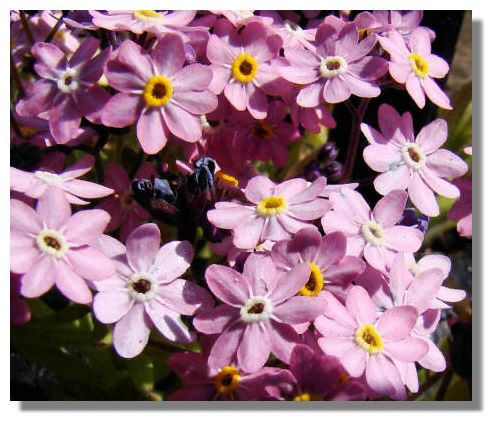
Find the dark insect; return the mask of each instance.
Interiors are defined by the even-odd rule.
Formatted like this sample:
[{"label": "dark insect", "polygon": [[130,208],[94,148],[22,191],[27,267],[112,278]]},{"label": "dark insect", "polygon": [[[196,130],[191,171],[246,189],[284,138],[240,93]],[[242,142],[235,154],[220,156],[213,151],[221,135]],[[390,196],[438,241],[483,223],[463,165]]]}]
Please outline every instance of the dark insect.
[{"label": "dark insect", "polygon": [[205,236],[210,239],[215,231],[206,218],[207,211],[213,208],[216,202],[237,199],[241,201],[245,200],[243,193],[237,187],[227,185],[215,176],[215,161],[208,157],[202,157],[194,163],[195,170],[186,176],[169,173],[161,173],[161,178],[140,179],[134,180],[131,185],[133,195],[136,201],[152,215],[155,219],[178,226],[178,238],[185,238],[193,242],[197,226],[203,227]]}]

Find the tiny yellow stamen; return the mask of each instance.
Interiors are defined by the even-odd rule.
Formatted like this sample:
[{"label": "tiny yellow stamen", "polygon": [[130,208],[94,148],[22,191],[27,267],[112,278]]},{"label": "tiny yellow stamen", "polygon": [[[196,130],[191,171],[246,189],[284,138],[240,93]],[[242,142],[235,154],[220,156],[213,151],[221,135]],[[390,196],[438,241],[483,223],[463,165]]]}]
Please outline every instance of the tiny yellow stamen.
[{"label": "tiny yellow stamen", "polygon": [[348,383],[349,379],[349,375],[344,371],[340,373],[339,378],[339,382],[340,384],[344,384]]},{"label": "tiny yellow stamen", "polygon": [[383,341],[380,335],[376,329],[373,325],[367,323],[358,328],[355,335],[355,340],[357,344],[370,354],[373,355],[378,353],[382,351],[383,347]]},{"label": "tiny yellow stamen", "polygon": [[23,137],[28,138],[32,137],[35,133],[35,132],[34,128],[26,126],[21,126],[19,129]]},{"label": "tiny yellow stamen", "polygon": [[163,106],[169,102],[173,95],[173,88],[172,84],[169,79],[164,76],[152,76],[147,82],[144,89],[143,96],[145,101],[149,107],[159,107]]},{"label": "tiny yellow stamen", "polygon": [[287,210],[287,201],[283,197],[273,196],[269,196],[260,201],[257,206],[256,210],[259,215],[267,217],[273,215],[278,214]]},{"label": "tiny yellow stamen", "polygon": [[231,394],[238,388],[240,380],[240,376],[237,368],[232,366],[227,366],[220,369],[218,373],[214,379],[214,385],[218,393],[225,395],[227,394]]},{"label": "tiny yellow stamen", "polygon": [[257,139],[266,141],[266,142],[271,140],[273,135],[273,129],[271,125],[266,122],[262,120],[259,121],[253,125],[252,130],[254,137]]},{"label": "tiny yellow stamen", "polygon": [[237,179],[221,170],[220,170],[215,173],[215,177],[221,181],[224,184],[229,186],[238,187],[239,183]]},{"label": "tiny yellow stamen", "polygon": [[429,67],[427,62],[424,57],[416,53],[412,53],[408,55],[408,58],[411,64],[412,70],[418,77],[425,78],[428,74]]},{"label": "tiny yellow stamen", "polygon": [[299,291],[300,295],[305,296],[317,296],[322,291],[324,284],[324,280],[323,275],[319,267],[315,264],[311,262],[307,262],[311,270],[311,273],[308,281]]},{"label": "tiny yellow stamen", "polygon": [[244,84],[248,83],[254,79],[257,73],[258,69],[258,64],[255,58],[250,55],[246,53],[242,53],[232,63],[231,69],[233,77]]},{"label": "tiny yellow stamen", "polygon": [[135,19],[142,21],[155,20],[162,17],[162,15],[157,12],[153,10],[135,10],[134,13]]},{"label": "tiny yellow stamen", "polygon": [[309,393],[301,393],[294,397],[294,401],[323,401],[324,399],[321,395]]}]

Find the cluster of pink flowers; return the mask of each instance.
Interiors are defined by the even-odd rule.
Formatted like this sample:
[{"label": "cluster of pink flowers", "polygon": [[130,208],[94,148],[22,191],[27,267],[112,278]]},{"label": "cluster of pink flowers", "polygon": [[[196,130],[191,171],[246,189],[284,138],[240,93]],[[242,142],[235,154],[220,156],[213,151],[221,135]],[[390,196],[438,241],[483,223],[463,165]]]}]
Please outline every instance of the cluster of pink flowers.
[{"label": "cluster of pink flowers", "polygon": [[[334,185],[326,175],[310,179],[303,173],[304,162],[291,149],[302,137],[336,127],[331,106],[345,102],[354,110],[353,98],[377,98],[386,84],[404,87],[420,109],[426,105],[425,96],[440,108],[451,109],[450,100],[434,80],[448,74],[448,63],[431,52],[432,30],[420,26],[422,13],[362,12],[352,20],[345,14],[322,17],[307,11],[304,29],[296,12],[210,11],[163,11],[137,10],[28,15],[11,11],[13,62],[18,68],[11,143],[21,159],[11,167],[11,322],[19,325],[31,319],[26,298],[41,298],[55,286],[68,301],[89,306],[96,320],[110,328],[114,351],[122,358],[136,358],[153,341],[186,349],[199,340],[198,351],[175,352],[168,357],[169,368],[181,378],[182,387],[168,396],[172,400],[292,400],[296,401],[402,399],[419,388],[416,364],[435,373],[446,369],[445,358],[432,339],[444,309],[465,298],[465,291],[444,287],[452,263],[446,255],[423,255],[424,230],[402,221],[408,202],[429,218],[441,214],[436,195],[460,200],[450,212],[462,236],[471,236],[471,188],[466,161],[442,146],[448,138],[447,122],[438,118],[414,134],[412,115],[382,103],[378,111],[378,129],[362,121],[356,124],[369,144],[360,154],[373,172],[377,203],[367,199],[359,185],[347,181]],[[199,274],[198,253],[206,249],[217,254]],[[48,39],[47,25],[56,25],[58,36]],[[26,19],[33,32],[26,38]]]}]

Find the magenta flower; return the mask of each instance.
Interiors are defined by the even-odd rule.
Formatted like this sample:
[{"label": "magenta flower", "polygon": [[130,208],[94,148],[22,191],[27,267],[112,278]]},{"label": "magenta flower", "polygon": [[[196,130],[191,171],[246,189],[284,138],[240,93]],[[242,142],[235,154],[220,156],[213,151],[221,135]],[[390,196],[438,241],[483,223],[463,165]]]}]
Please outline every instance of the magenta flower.
[{"label": "magenta flower", "polygon": [[365,263],[360,259],[354,256],[345,256],[347,239],[343,233],[335,232],[323,237],[316,228],[307,228],[297,232],[292,240],[280,241],[275,244],[271,252],[271,257],[276,267],[288,271],[292,269],[299,264],[304,263],[308,264],[311,270],[310,279],[300,291],[301,296],[318,296],[325,289],[332,291],[333,286],[345,286],[364,271]]},{"label": "magenta flower", "polygon": [[14,274],[11,271],[10,276],[10,324],[20,325],[28,322],[31,318],[31,312],[29,306],[20,293],[20,275]]},{"label": "magenta flower", "polygon": [[168,33],[185,30],[185,28],[195,17],[196,11],[192,10],[184,10],[171,12],[167,11],[143,10],[108,10],[104,13],[94,10],[90,10],[89,12],[93,18],[93,24],[98,27],[107,29],[113,31],[130,31],[136,34],[140,34],[147,32],[160,36]]},{"label": "magenta flower", "polygon": [[464,175],[468,169],[467,164],[455,154],[446,149],[439,149],[447,139],[447,122],[441,119],[437,119],[423,128],[415,138],[414,134],[411,114],[407,112],[400,116],[396,110],[387,104],[382,104],[379,109],[378,114],[379,131],[366,124],[361,124],[361,130],[370,144],[364,149],[363,154],[366,163],[374,170],[380,173],[375,179],[374,184],[375,188],[380,194],[384,195],[393,190],[407,189],[411,201],[423,214],[436,217],[439,213],[439,207],[433,191],[447,198],[457,198],[460,190],[453,184],[444,179],[449,178],[454,178]]},{"label": "magenta flower", "polygon": [[239,151],[246,159],[250,161],[255,159],[263,161],[267,161],[271,160],[278,168],[284,166],[288,160],[288,144],[298,139],[301,133],[290,124],[284,121],[286,114],[286,105],[282,102],[278,100],[269,103],[269,110],[266,119],[256,120],[249,114],[245,112],[238,113],[233,116],[228,125],[232,129],[234,149]]},{"label": "magenta flower", "polygon": [[424,108],[425,104],[425,94],[435,104],[444,109],[452,109],[449,98],[447,96],[434,81],[433,78],[444,78],[450,69],[446,61],[438,56],[431,53],[431,46],[430,35],[426,30],[419,28],[410,35],[408,46],[400,33],[396,31],[390,31],[387,37],[380,37],[379,40],[381,45],[390,55],[389,71],[393,79],[399,83],[406,85],[406,90],[420,108]]},{"label": "magenta flower", "polygon": [[334,192],[329,196],[332,203],[332,211],[328,212],[322,219],[323,228],[326,234],[337,231],[343,232],[347,237],[347,253],[356,256],[364,255],[367,262],[373,267],[382,271],[387,271],[393,260],[395,253],[400,252],[415,253],[420,247],[423,240],[423,234],[420,230],[405,226],[396,225],[401,219],[407,200],[407,192],[398,190],[393,191],[379,201],[372,212],[366,201],[357,191],[345,190],[339,192]]},{"label": "magenta flower", "polygon": [[208,367],[206,354],[210,351],[204,341],[213,339],[204,335],[202,348],[202,354],[189,352],[171,354],[168,359],[169,368],[177,374],[182,380],[182,388],[172,393],[168,399],[174,401],[184,401],[191,400],[195,401],[224,400],[231,401],[236,400],[245,401],[270,400],[269,394],[265,390],[266,386],[285,381],[287,371],[279,368],[264,367],[257,372],[248,374],[234,365],[227,365],[219,369]]},{"label": "magenta flower", "polygon": [[316,36],[316,52],[311,51],[300,48],[285,48],[285,57],[291,66],[283,66],[279,68],[283,77],[291,82],[304,85],[297,97],[297,102],[301,107],[312,108],[325,102],[332,103],[338,103],[346,100],[353,94],[357,96],[369,98],[378,96],[381,92],[375,80],[383,76],[387,70],[387,62],[382,58],[375,56],[367,56],[376,43],[376,36],[372,35],[359,42],[359,36],[357,28],[354,23],[348,23],[337,35],[333,26],[325,24],[319,25]]},{"label": "magenta flower", "polygon": [[[139,205],[134,199],[131,190],[131,183],[127,173],[121,165],[110,161],[106,166],[104,173],[104,181],[106,185],[114,190],[114,195],[98,204],[97,207],[108,212],[111,216],[111,220],[106,229],[108,233],[121,227],[120,232],[120,237],[121,241],[126,241],[131,231],[138,227],[144,220],[150,219],[150,214]],[[145,161],[136,173],[135,178],[150,178],[155,172],[151,163]]]},{"label": "magenta flower", "polygon": [[93,310],[98,320],[106,324],[116,323],[113,334],[113,345],[119,355],[126,358],[134,357],[142,352],[148,341],[151,330],[155,326],[160,333],[173,342],[184,343],[192,342],[195,336],[181,319],[181,315],[192,315],[204,306],[211,307],[212,299],[206,290],[188,281],[179,278],[189,267],[194,254],[191,245],[186,241],[173,241],[160,247],[160,231],[157,225],[151,223],[142,225],[130,233],[125,246],[118,241],[108,236],[102,237],[98,242],[100,249],[110,257],[116,266],[117,273],[110,278],[102,281],[92,280],[97,292],[94,299]]},{"label": "magenta flower", "polygon": [[449,219],[457,222],[457,230],[461,236],[468,237],[472,237],[472,180],[469,178],[457,178],[452,183],[458,187],[462,196],[450,209],[447,216]]},{"label": "magenta flower", "polygon": [[30,86],[25,97],[19,101],[16,107],[16,112],[22,116],[35,116],[45,112],[48,116],[50,131],[57,143],[63,144],[74,138],[80,124],[82,115],[95,124],[100,124],[100,112],[110,96],[104,89],[97,84],[103,73],[104,68],[111,51],[110,46],[95,56],[101,42],[94,38],[87,38],[67,61],[64,52],[53,44],[40,42],[35,44],[32,49],[32,53],[36,61],[35,70],[42,78]]},{"label": "magenta flower", "polygon": [[205,278],[212,293],[224,303],[211,310],[196,316],[193,323],[197,330],[207,334],[220,334],[213,346],[208,359],[209,366],[213,368],[222,368],[237,360],[237,364],[246,372],[256,372],[262,368],[271,353],[284,362],[289,363],[292,349],[300,338],[291,325],[312,321],[324,311],[326,302],[318,298],[308,298],[296,295],[308,280],[310,271],[306,264],[299,265],[287,273],[278,272],[268,256],[253,254],[246,260],[242,274],[230,268],[219,265],[210,265],[206,271]]},{"label": "magenta flower", "polygon": [[98,250],[90,246],[102,233],[111,217],[105,212],[97,209],[80,211],[71,216],[71,209],[64,192],[56,188],[50,188],[38,202],[36,211],[19,200],[11,200],[11,253],[10,268],[12,272],[22,274],[20,291],[23,296],[31,298],[38,297],[47,292],[55,284],[64,296],[77,303],[91,303],[92,295],[85,280],[100,280],[110,278],[116,272],[113,263]]},{"label": "magenta flower", "polygon": [[422,340],[410,336],[418,317],[418,311],[413,306],[399,306],[393,307],[380,314],[365,289],[355,285],[349,292],[344,306],[332,295],[327,293],[328,303],[323,322],[316,322],[316,327],[325,337],[320,338],[318,342],[325,353],[337,357],[352,377],[360,377],[365,373],[366,382],[373,390],[384,396],[390,396],[396,399],[404,399],[406,395],[404,385],[395,362],[414,362],[422,358],[428,352],[428,345]]},{"label": "magenta flower", "polygon": [[79,197],[91,199],[104,197],[112,194],[114,190],[90,181],[82,180],[76,178],[85,174],[92,169],[95,160],[93,156],[87,155],[61,173],[55,173],[51,171],[39,170],[33,173],[20,170],[10,166],[10,186],[11,190],[23,193],[32,198],[38,199],[42,197],[50,187],[60,188],[64,193],[68,202],[72,204],[85,205],[89,203]]},{"label": "magenta flower", "polygon": [[102,112],[102,120],[105,125],[119,128],[131,125],[137,120],[137,137],[144,151],[148,154],[155,154],[165,146],[170,133],[188,142],[197,142],[202,135],[199,115],[213,111],[217,106],[217,97],[207,89],[212,79],[212,72],[208,66],[199,64],[184,66],[185,60],[185,47],[181,38],[173,34],[166,34],[157,44],[150,55],[139,46],[130,40],[125,41],[113,55],[107,66],[106,75],[110,85],[121,92],[111,98]]},{"label": "magenta flower", "polygon": [[310,185],[303,179],[298,178],[289,180],[279,184],[275,184],[265,176],[256,176],[249,181],[245,190],[245,196],[252,205],[243,205],[233,202],[217,202],[214,209],[207,212],[207,217],[212,224],[223,229],[233,229],[234,237],[233,242],[236,247],[244,249],[252,249],[265,240],[278,241],[288,239],[301,229],[315,226],[308,222],[323,216],[330,208],[330,202],[319,197],[326,185],[326,177],[319,178]]},{"label": "magenta flower", "polygon": [[282,42],[280,37],[270,33],[269,29],[259,22],[251,22],[244,27],[240,34],[225,20],[219,20],[216,29],[216,33],[211,35],[207,47],[207,57],[212,64],[212,68],[214,75],[211,88],[216,94],[224,93],[229,102],[239,111],[247,110],[256,119],[266,119],[268,108],[268,102],[266,94],[274,94],[279,84],[275,82],[279,76],[276,70],[271,66],[270,61],[278,57]]}]

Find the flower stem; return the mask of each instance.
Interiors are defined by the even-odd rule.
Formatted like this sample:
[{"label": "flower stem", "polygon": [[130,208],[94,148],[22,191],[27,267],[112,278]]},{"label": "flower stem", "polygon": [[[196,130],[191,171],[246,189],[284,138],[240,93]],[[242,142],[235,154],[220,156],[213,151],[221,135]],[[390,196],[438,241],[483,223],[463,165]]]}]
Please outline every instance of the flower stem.
[{"label": "flower stem", "polygon": [[19,13],[22,27],[28,40],[31,46],[32,45],[33,45],[35,41],[32,33],[29,27],[29,24],[24,11],[20,11]]},{"label": "flower stem", "polygon": [[370,99],[366,98],[362,98],[357,108],[354,107],[351,103],[347,102],[345,104],[349,110],[352,116],[352,128],[349,140],[348,150],[346,156],[343,174],[340,182],[345,183],[350,182],[357,154],[360,137],[360,127],[369,103]]},{"label": "flower stem", "polygon": [[61,16],[60,16],[48,35],[45,40],[46,43],[50,43],[56,34],[63,22],[63,18],[67,15],[68,12],[67,11],[63,11]]}]

